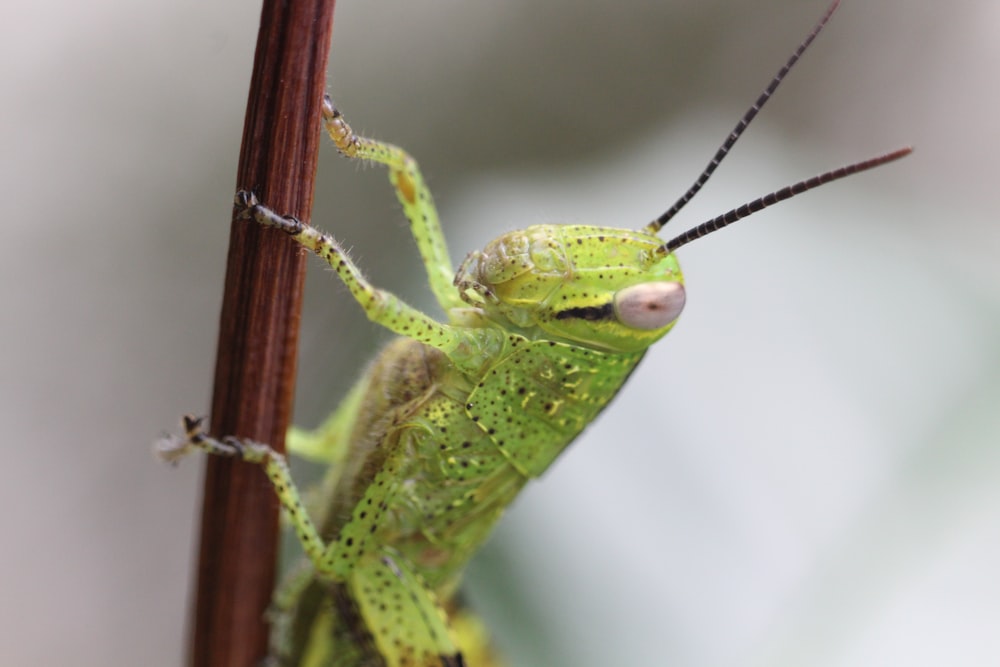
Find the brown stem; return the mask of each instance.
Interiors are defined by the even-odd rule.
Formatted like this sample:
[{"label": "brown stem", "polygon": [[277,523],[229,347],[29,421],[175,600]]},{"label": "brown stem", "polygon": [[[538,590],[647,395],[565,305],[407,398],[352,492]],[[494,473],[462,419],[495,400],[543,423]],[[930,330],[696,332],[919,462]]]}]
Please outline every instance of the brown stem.
[{"label": "brown stem", "polygon": [[[269,443],[282,452],[292,404],[304,263],[304,256],[284,234],[233,220],[228,254],[211,415],[212,435],[235,435]],[[238,168],[237,189],[251,190],[272,209],[310,220],[320,129],[320,110],[335,0],[264,0]],[[198,667],[256,667],[267,652],[268,629],[264,617],[275,582],[278,504],[260,467],[212,456],[206,468],[191,665]]]}]

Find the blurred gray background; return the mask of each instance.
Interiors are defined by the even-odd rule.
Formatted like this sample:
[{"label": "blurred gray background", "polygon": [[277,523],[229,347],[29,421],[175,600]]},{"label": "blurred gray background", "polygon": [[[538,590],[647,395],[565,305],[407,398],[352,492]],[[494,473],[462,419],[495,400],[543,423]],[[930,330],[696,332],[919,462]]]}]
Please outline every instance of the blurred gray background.
[{"label": "blurred gray background", "polygon": [[[1000,5],[989,1],[849,0],[705,191],[673,225],[676,231],[801,177],[904,144],[918,148],[907,160],[806,195],[679,252],[688,282],[688,309],[675,331],[654,350],[606,415],[518,502],[471,573],[471,593],[515,665],[995,665],[1000,659],[1000,282],[997,170]],[[207,409],[236,162],[259,9],[255,3],[90,1],[0,7],[2,176],[6,237],[0,248],[0,399],[5,435],[0,663],[14,665],[180,665],[184,651],[202,460],[184,461],[176,470],[153,461],[149,444],[184,412]],[[824,0],[513,1],[339,0],[329,86],[355,128],[406,147],[420,160],[439,204],[455,260],[505,229],[562,220],[638,228],[671,204],[824,9]],[[323,145],[315,223],[341,238],[375,282],[433,309],[412,243],[382,170],[350,164]],[[312,426],[333,407],[373,351],[374,331],[330,273],[310,264],[296,420]]]}]

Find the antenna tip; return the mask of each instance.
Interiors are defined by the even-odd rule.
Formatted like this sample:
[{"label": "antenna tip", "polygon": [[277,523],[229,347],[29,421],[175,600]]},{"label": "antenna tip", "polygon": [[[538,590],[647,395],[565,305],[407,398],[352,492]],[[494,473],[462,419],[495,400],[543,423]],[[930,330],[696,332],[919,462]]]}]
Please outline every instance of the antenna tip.
[{"label": "antenna tip", "polygon": [[880,165],[889,162],[897,160],[911,154],[914,150],[914,146],[904,146],[883,155],[873,161],[874,163],[872,166]]}]

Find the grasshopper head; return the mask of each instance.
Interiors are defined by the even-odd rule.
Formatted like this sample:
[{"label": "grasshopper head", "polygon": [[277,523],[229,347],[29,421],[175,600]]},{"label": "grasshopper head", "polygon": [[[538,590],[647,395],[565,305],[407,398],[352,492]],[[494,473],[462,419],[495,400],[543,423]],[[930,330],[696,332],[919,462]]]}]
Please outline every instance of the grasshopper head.
[{"label": "grasshopper head", "polygon": [[655,236],[701,189],[775,90],[829,20],[840,1],[834,0],[825,14],[743,116],[692,185],[667,211],[638,231],[599,227],[540,225],[503,235],[466,259],[454,279],[464,301],[480,309],[488,318],[520,328],[528,336],[568,340],[606,350],[629,352],[643,350],[670,330],[686,302],[683,278],[673,253],[679,248],[783,200],[832,181],[896,160],[912,152],[906,147],[820,174],[780,189],[731,210],[663,242]]},{"label": "grasshopper head", "polygon": [[582,343],[601,349],[625,352],[642,350],[668,332],[680,314],[685,301],[683,278],[674,255],[662,252],[662,240],[644,232],[610,228],[561,225],[540,225],[503,235],[468,257],[455,278],[465,300],[481,309],[489,318],[511,324],[531,334]]}]

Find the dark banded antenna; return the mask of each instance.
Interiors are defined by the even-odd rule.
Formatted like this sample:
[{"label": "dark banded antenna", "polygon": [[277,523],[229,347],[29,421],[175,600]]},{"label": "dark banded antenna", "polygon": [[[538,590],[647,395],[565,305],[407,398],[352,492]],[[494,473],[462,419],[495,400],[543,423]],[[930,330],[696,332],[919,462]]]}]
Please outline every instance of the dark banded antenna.
[{"label": "dark banded antenna", "polygon": [[645,226],[643,230],[654,235],[687,204],[709,179],[721,162],[761,109],[770,98],[785,77],[827,23],[839,5],[840,0],[833,0],[824,15],[775,76],[765,90],[761,93],[752,106],[748,109],[723,143],[694,183],[672,206],[655,220]]},{"label": "dark banded antenna", "polygon": [[693,228],[673,238],[657,249],[659,254],[668,254],[688,243],[716,231],[767,207],[796,195],[832,181],[882,165],[901,158],[911,153],[913,149],[908,146],[882,155],[826,172],[783,188],[754,200]]}]

